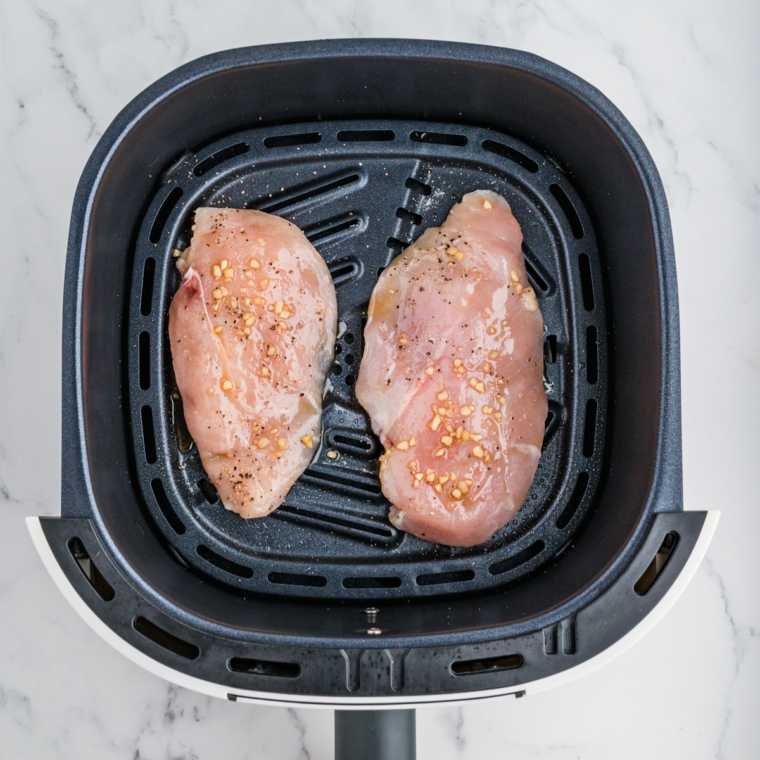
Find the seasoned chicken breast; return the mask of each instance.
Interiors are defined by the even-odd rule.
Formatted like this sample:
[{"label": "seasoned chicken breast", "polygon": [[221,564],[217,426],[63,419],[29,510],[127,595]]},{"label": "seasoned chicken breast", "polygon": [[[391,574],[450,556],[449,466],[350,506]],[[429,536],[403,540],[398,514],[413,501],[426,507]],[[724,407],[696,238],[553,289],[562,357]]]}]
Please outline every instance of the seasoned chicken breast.
[{"label": "seasoned chicken breast", "polygon": [[424,539],[453,546],[472,546],[486,541],[512,518],[523,502],[534,478],[541,451],[548,407],[543,384],[543,324],[536,297],[526,278],[521,230],[507,202],[495,192],[477,191],[464,196],[441,227],[427,230],[381,274],[370,303],[365,335],[365,349],[356,388],[357,397],[371,417],[372,426],[385,447],[380,474],[383,491],[392,504],[389,518],[395,526]]},{"label": "seasoned chicken breast", "polygon": [[196,212],[193,240],[176,263],[184,278],[169,310],[169,332],[175,375],[182,398],[187,426],[198,448],[206,472],[218,490],[225,507],[247,518],[266,516],[282,503],[291,487],[310,462],[319,441],[323,387],[332,360],[337,327],[336,295],[326,264],[299,229],[284,219],[253,210],[202,208]]}]

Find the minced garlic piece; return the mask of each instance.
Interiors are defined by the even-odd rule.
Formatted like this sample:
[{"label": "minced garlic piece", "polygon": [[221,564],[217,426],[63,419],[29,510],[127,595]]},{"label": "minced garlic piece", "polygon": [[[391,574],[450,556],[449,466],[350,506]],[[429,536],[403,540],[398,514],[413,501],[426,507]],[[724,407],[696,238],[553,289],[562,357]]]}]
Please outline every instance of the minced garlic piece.
[{"label": "minced garlic piece", "polygon": [[535,312],[538,307],[538,302],[534,290],[527,286],[520,295],[520,304],[529,312]]}]

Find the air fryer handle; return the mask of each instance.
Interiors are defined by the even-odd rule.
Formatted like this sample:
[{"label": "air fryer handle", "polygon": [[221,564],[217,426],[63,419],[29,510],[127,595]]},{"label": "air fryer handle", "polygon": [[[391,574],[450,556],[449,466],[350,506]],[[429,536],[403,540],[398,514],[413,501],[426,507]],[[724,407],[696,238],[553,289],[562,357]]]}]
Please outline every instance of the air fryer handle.
[{"label": "air fryer handle", "polygon": [[413,708],[392,710],[335,710],[335,760],[416,760],[416,712]]}]

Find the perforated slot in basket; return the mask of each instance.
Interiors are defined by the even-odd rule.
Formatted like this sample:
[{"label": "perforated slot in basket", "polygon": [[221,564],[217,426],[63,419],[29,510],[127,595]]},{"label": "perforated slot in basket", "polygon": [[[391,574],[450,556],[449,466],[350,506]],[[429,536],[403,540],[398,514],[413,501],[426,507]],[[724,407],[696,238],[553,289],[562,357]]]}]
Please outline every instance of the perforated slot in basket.
[{"label": "perforated slot in basket", "polygon": [[522,666],[524,662],[522,655],[506,655],[496,657],[473,660],[462,661],[458,661],[451,664],[451,672],[458,676],[482,674],[514,669]]},{"label": "perforated slot in basket", "polygon": [[198,164],[193,171],[196,176],[202,176],[221,164],[235,157],[248,152],[250,146],[246,143],[242,142],[230,146],[219,151],[213,154]]},{"label": "perforated slot in basket", "polygon": [[133,626],[136,631],[156,644],[164,649],[173,653],[185,659],[194,660],[200,656],[200,649],[196,646],[174,635],[142,616],[137,616],[133,622]]},{"label": "perforated slot in basket", "polygon": [[114,599],[115,595],[115,591],[102,574],[95,563],[90,556],[81,540],[77,537],[72,537],[68,543],[68,548],[75,561],[92,588],[102,600],[108,602]]},{"label": "perforated slot in basket", "polygon": [[291,663],[256,659],[237,657],[233,657],[228,662],[228,666],[233,672],[284,678],[297,678],[301,673],[301,666],[297,663]]},{"label": "perforated slot in basket", "polygon": [[336,191],[359,182],[361,178],[360,174],[353,172],[345,176],[341,176],[326,182],[313,182],[302,184],[288,190],[270,196],[270,200],[266,200],[262,202],[254,202],[249,205],[259,210],[274,214],[278,211],[321,198]]}]

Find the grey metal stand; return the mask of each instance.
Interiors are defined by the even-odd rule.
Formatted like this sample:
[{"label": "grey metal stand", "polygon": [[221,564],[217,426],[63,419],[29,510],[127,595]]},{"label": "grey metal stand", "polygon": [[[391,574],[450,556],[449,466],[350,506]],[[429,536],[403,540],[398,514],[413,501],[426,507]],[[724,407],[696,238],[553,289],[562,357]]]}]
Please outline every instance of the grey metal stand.
[{"label": "grey metal stand", "polygon": [[354,711],[335,710],[335,760],[416,760],[416,711],[412,709],[398,709],[400,710]]}]

